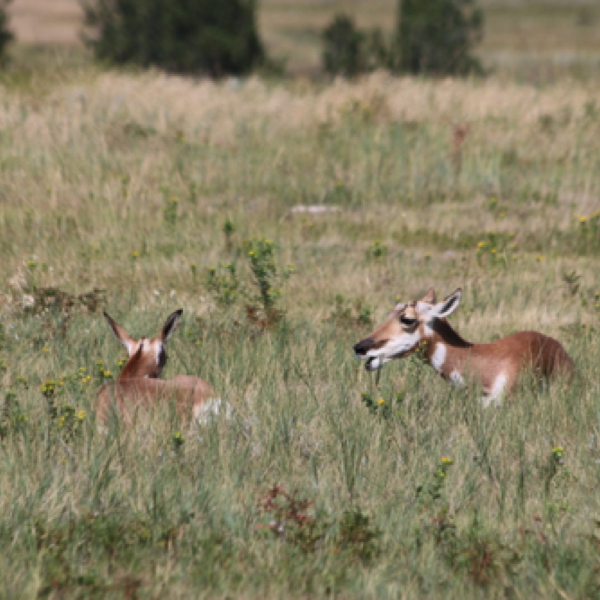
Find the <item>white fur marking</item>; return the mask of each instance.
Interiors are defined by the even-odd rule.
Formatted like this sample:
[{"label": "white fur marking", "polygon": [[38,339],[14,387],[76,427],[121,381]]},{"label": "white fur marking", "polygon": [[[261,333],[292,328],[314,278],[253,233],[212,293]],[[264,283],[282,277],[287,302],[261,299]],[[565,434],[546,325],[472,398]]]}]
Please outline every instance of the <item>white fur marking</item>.
[{"label": "white fur marking", "polygon": [[446,359],[447,352],[446,347],[443,343],[437,343],[434,350],[433,354],[431,358],[431,364],[438,373],[442,374],[444,364]]},{"label": "white fur marking", "polygon": [[426,338],[428,338],[432,337],[434,332],[429,323],[432,321],[428,321],[424,323],[424,333]]},{"label": "white fur marking", "polygon": [[369,350],[363,358],[365,359],[372,358],[376,358],[371,363],[371,370],[375,370],[391,360],[396,356],[404,353],[415,347],[419,342],[421,338],[417,328],[413,333],[404,333],[392,339],[383,347],[376,349]]},{"label": "white fur marking", "polygon": [[163,344],[159,341],[156,342],[155,361],[158,366],[160,362],[160,356],[163,348]]},{"label": "white fur marking", "polygon": [[201,425],[206,425],[212,422],[220,413],[222,409],[224,409],[225,417],[228,421],[232,417],[233,409],[229,403],[223,402],[221,398],[209,398],[200,406],[194,407],[193,414],[195,422]]},{"label": "white fur marking", "polygon": [[449,378],[450,382],[455,385],[461,387],[464,385],[464,379],[459,371],[455,370],[454,370],[450,373]]},{"label": "white fur marking", "polygon": [[492,404],[498,407],[501,403],[501,399],[503,394],[507,379],[506,375],[502,373],[497,376],[497,377],[490,391],[487,395],[482,398],[482,403],[485,409]]}]

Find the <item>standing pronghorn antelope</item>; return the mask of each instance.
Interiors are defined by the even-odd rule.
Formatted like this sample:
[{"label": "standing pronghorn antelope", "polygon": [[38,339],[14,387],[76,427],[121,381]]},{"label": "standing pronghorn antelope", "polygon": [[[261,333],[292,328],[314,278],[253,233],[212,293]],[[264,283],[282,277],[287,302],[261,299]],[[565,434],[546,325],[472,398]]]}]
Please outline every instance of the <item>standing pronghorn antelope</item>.
[{"label": "standing pronghorn antelope", "polygon": [[465,341],[455,332],[446,319],[459,305],[462,293],[459,289],[437,304],[435,292],[432,288],[421,300],[397,304],[388,317],[387,321],[367,337],[354,346],[357,357],[367,361],[365,366],[368,371],[379,369],[383,364],[395,358],[404,358],[424,344],[424,357],[443,378],[457,385],[462,385],[468,378],[482,385],[484,407],[492,403],[498,404],[504,392],[513,389],[521,372],[529,370],[536,376],[550,377],[559,374],[571,374],[574,369],[573,362],[559,342],[538,332],[522,331],[488,344],[475,344]]},{"label": "standing pronghorn antelope", "polygon": [[182,309],[171,314],[166,321],[159,335],[153,339],[141,338],[137,340],[132,338],[125,329],[115,322],[107,313],[103,313],[112,331],[119,342],[126,348],[129,358],[116,381],[102,386],[98,393],[97,413],[101,422],[106,423],[110,404],[114,401],[125,423],[130,424],[135,413],[139,409],[149,408],[160,402],[175,401],[177,411],[186,423],[192,417],[194,421],[205,422],[211,413],[218,413],[221,403],[211,386],[197,377],[186,375],[178,375],[167,381],[158,379],[167,361],[165,345],[180,322]]}]

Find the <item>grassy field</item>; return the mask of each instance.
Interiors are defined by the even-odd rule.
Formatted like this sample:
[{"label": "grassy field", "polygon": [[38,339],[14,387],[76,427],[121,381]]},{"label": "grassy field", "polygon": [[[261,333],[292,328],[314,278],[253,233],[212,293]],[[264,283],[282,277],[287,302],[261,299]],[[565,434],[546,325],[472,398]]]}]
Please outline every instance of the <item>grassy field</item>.
[{"label": "grassy field", "polygon": [[[154,73],[102,72],[74,52],[30,53],[19,58],[30,70],[3,73],[0,112],[0,378],[2,393],[0,473],[0,598],[304,597],[381,598],[591,598],[600,593],[600,404],[598,318],[600,311],[600,107],[597,82],[562,80],[537,87],[493,78],[481,81],[394,79],[381,73],[353,83],[313,84],[303,81],[195,82]],[[535,329],[559,338],[577,363],[578,378],[540,390],[524,389],[501,408],[482,410],[476,394],[452,389],[415,358],[386,365],[378,382],[353,356],[352,348],[397,300],[416,298],[433,284],[441,295],[463,286],[466,297],[451,322],[468,340],[487,341],[520,329]],[[124,355],[100,314],[103,308],[135,335],[154,335],[172,310],[184,308],[184,324],[171,341],[166,377],[185,372],[203,377],[236,409],[233,419],[220,418],[200,431],[182,431],[169,406],[141,420],[134,430],[97,431],[94,410],[96,389],[117,374]],[[259,323],[265,303],[284,313],[278,323],[265,329]],[[254,272],[272,268],[267,301],[258,292]],[[299,205],[323,205],[335,210],[318,214],[293,211]],[[457,143],[456,127],[470,127],[462,144]]]}]

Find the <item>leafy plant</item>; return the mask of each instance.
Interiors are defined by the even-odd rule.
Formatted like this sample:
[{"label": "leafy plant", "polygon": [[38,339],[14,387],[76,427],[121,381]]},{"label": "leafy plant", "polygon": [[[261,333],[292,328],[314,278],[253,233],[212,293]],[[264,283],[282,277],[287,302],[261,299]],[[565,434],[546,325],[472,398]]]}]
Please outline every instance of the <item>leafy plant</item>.
[{"label": "leafy plant", "polygon": [[227,251],[231,251],[233,247],[233,242],[232,238],[236,230],[233,222],[229,219],[227,219],[223,226],[222,230],[225,236],[225,247]]},{"label": "leafy plant", "polygon": [[[419,485],[416,489],[416,497],[419,503],[425,507],[430,508],[432,505],[443,497],[442,493],[444,488],[448,472],[453,464],[453,460],[447,457],[442,457],[435,469],[426,482]],[[447,507],[443,509],[446,511]]]},{"label": "leafy plant", "polygon": [[570,272],[563,272],[561,277],[567,288],[568,292],[570,296],[575,296],[578,292],[580,287],[580,283],[581,275],[574,270]]},{"label": "leafy plant", "polygon": [[[252,238],[244,241],[241,248],[251,274],[251,279],[247,282],[240,278],[236,261],[217,267],[209,267],[205,280],[205,285],[220,306],[231,306],[242,301],[248,322],[266,328],[276,323],[282,319],[284,312],[279,306],[279,302],[283,294],[283,285],[295,269],[290,265],[286,268],[279,267],[276,258],[277,244],[265,238]],[[234,232],[226,225],[224,231]]]},{"label": "leafy plant", "polygon": [[9,390],[5,394],[4,403],[1,409],[0,416],[0,439],[4,439],[8,435],[22,430],[25,425],[29,422],[29,419],[22,410],[19,404],[16,392]]},{"label": "leafy plant", "polygon": [[339,520],[331,519],[323,513],[317,514],[311,509],[314,501],[306,499],[298,499],[293,495],[288,493],[280,486],[273,486],[258,503],[259,515],[266,515],[270,522],[255,525],[254,531],[269,531],[278,538],[299,549],[306,554],[322,550],[338,555],[344,560],[354,558],[368,564],[382,552],[378,542],[382,532],[372,526],[369,518],[358,509],[346,511]]},{"label": "leafy plant", "polygon": [[243,247],[249,262],[250,269],[254,278],[252,287],[246,293],[248,300],[246,311],[249,322],[261,325],[263,327],[267,327],[281,320],[284,314],[283,310],[278,307],[278,303],[283,293],[282,285],[294,271],[293,266],[288,266],[286,270],[279,267],[275,259],[275,254],[278,246],[266,238],[253,238],[244,242]]},{"label": "leafy plant", "polygon": [[218,305],[223,306],[231,306],[238,300],[241,284],[237,272],[235,263],[228,263],[218,268],[214,267],[209,268],[205,280],[205,284],[207,289],[213,296]]},{"label": "leafy plant", "polygon": [[75,295],[55,287],[38,287],[34,286],[31,290],[31,294],[27,296],[28,301],[25,306],[24,311],[36,314],[40,314],[50,311],[54,311],[69,314],[73,312],[80,311],[94,313],[101,309],[106,300],[106,290],[99,289],[95,288],[89,292],[79,294]]},{"label": "leafy plant", "polygon": [[63,395],[69,386],[64,380],[80,387],[78,389],[84,389],[86,384],[90,381],[90,377],[86,376],[84,372],[80,372],[76,377],[66,377],[58,381],[52,380],[47,380],[39,389],[46,399],[47,405],[48,426],[50,430],[58,433],[66,442],[71,441],[77,436],[81,435],[83,431],[83,425],[86,418],[86,410],[79,409],[68,403],[64,402],[60,404],[56,401]]},{"label": "leafy plant", "polygon": [[178,199],[173,197],[165,199],[165,204],[163,210],[163,218],[165,223],[169,228],[174,229],[176,225],[177,221],[178,211]]},{"label": "leafy plant", "polygon": [[380,416],[385,419],[389,419],[393,414],[399,414],[399,407],[403,400],[403,394],[400,392],[396,393],[395,397],[387,402],[384,398],[379,398],[378,400],[374,400],[373,396],[369,392],[361,393],[361,400],[372,414]]},{"label": "leafy plant", "polygon": [[335,302],[334,307],[327,319],[330,322],[339,327],[348,328],[371,326],[373,325],[372,311],[370,307],[363,305],[362,300],[358,299],[353,301],[345,298],[339,293],[335,298]]},{"label": "leafy plant", "polygon": [[380,261],[384,259],[387,255],[389,250],[387,246],[380,241],[378,240],[369,246],[367,253],[367,258],[376,261]]}]

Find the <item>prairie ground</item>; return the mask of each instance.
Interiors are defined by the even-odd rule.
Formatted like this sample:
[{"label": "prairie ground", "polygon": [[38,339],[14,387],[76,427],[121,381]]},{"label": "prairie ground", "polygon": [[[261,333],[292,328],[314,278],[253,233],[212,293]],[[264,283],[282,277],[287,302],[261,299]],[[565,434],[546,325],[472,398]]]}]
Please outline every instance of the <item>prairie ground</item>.
[{"label": "prairie ground", "polygon": [[[430,81],[376,74],[355,82],[192,81],[155,73],[103,72],[75,52],[31,53],[29,71],[3,73],[0,112],[0,381],[3,392],[0,465],[1,596],[9,598],[171,597],[518,598],[589,598],[599,595],[600,445],[598,317],[600,313],[600,107],[597,81],[566,79],[535,85],[499,79]],[[433,285],[442,296],[461,286],[466,294],[451,323],[470,341],[487,341],[523,328],[538,330],[560,339],[577,364],[577,379],[538,389],[527,385],[500,408],[482,409],[476,392],[450,388],[416,358],[386,365],[379,380],[354,359],[351,347],[381,321],[397,298],[415,299]],[[232,420],[221,416],[202,430],[183,431],[169,407],[141,417],[135,429],[121,429],[117,420],[99,434],[94,411],[96,389],[117,374],[124,355],[100,314],[103,308],[135,335],[153,335],[176,308],[184,308],[184,323],[170,342],[166,377],[185,372],[206,378],[235,409]],[[263,328],[265,302],[284,312],[279,322]],[[328,207],[324,213],[297,212],[298,205]],[[256,283],[267,281],[267,297]]]}]

